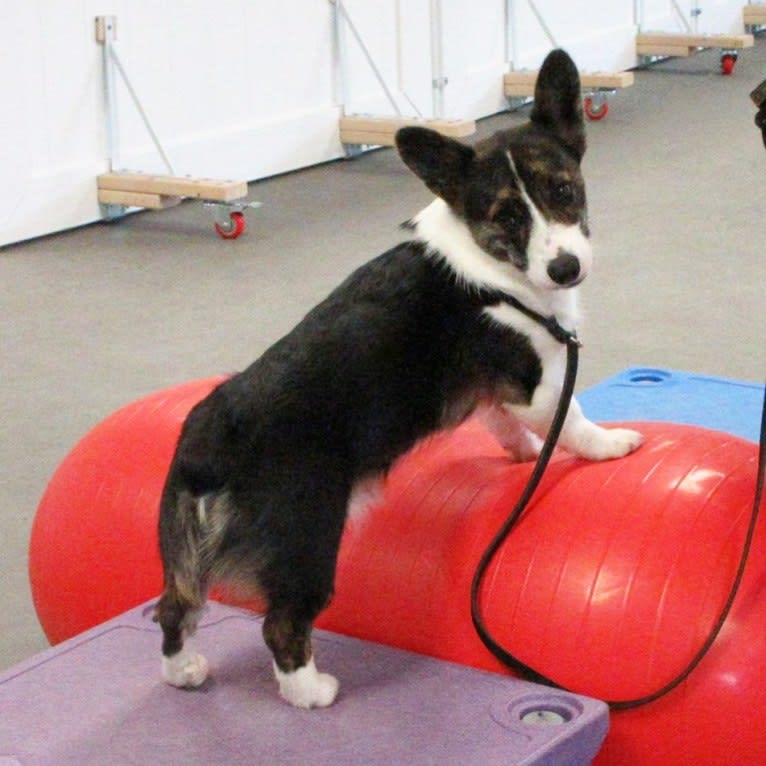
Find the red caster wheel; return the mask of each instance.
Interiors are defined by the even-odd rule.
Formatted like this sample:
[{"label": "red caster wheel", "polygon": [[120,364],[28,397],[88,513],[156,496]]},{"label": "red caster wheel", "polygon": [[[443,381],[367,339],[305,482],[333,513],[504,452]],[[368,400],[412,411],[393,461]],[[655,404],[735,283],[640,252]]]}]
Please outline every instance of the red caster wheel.
[{"label": "red caster wheel", "polygon": [[734,70],[737,57],[735,54],[728,53],[721,55],[721,74],[728,76],[732,74]]},{"label": "red caster wheel", "polygon": [[591,97],[585,97],[583,105],[585,115],[592,121],[598,121],[604,118],[608,112],[608,102],[604,99],[600,104],[596,105]]},{"label": "red caster wheel", "polygon": [[218,235],[225,239],[236,239],[245,231],[246,225],[245,219],[242,212],[231,212],[229,218],[229,223],[225,224],[214,223],[214,227]]}]

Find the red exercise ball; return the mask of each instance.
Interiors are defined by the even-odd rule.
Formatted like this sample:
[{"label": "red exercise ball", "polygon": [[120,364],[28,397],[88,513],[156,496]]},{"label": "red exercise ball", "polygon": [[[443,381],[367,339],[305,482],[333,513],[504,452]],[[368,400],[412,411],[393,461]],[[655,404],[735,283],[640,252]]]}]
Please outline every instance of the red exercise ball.
[{"label": "red exercise ball", "polygon": [[[487,624],[500,642],[542,673],[579,692],[608,699],[637,697],[653,691],[678,674],[705,639],[723,604],[737,566],[755,485],[756,445],[739,438],[695,427],[640,423],[647,440],[639,451],[625,459],[597,464],[558,455],[550,467],[533,502],[489,569],[481,597]],[[391,470],[382,503],[349,524],[341,549],[334,601],[318,622],[322,627],[486,669],[505,672],[473,633],[469,605],[470,582],[480,555],[513,506],[531,470],[531,464],[513,465],[475,421],[437,436],[414,449]],[[159,594],[162,585],[156,539],[157,507],[164,477],[184,415],[218,380],[183,385],[133,403],[100,424],[75,447],[54,476],[37,512],[30,549],[30,570],[35,604],[47,637],[57,642]],[[766,536],[760,524],[741,589],[723,631],[703,662],[678,689],[645,707],[612,713],[610,733],[596,763],[602,766],[766,764],[766,738],[761,736],[760,710],[766,709],[766,593]]]},{"label": "red exercise ball", "polygon": [[58,643],[138,605],[162,592],[162,578],[156,530],[160,495],[180,430],[188,411],[223,378],[190,382],[146,397],[123,407],[96,426],[71,450],[52,477],[38,507],[31,533],[29,552],[29,574],[34,605],[42,628],[51,644]]},{"label": "red exercise ball", "polygon": [[[548,470],[531,505],[497,555],[486,576],[482,593],[483,613],[494,638],[527,664],[573,691],[608,700],[632,699],[657,691],[683,671],[716,622],[735,576],[754,498],[757,445],[737,437],[696,427],[654,423],[637,423],[647,439],[640,450],[624,459],[594,464],[559,454]],[[470,616],[470,586],[476,563],[518,499],[532,466],[509,464],[490,436],[473,422],[418,447],[394,468],[387,484],[385,503],[347,531],[340,562],[336,598],[321,620],[322,626],[488,670],[502,669],[476,636]],[[762,712],[766,707],[766,531],[760,522],[740,590],[726,624],[707,656],[684,683],[666,696],[641,708],[612,712],[610,733],[595,763],[600,766],[759,766],[766,763],[766,738],[762,734]]]}]

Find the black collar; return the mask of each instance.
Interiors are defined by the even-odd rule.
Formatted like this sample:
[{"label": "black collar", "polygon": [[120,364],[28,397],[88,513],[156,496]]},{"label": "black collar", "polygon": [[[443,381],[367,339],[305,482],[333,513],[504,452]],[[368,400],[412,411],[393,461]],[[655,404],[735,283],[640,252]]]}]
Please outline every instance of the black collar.
[{"label": "black collar", "polygon": [[529,308],[514,296],[498,289],[490,288],[481,288],[479,292],[482,303],[487,305],[507,304],[546,329],[555,340],[563,345],[574,344],[579,347],[582,345],[578,339],[575,331],[569,331],[562,327],[553,315],[547,317]]}]

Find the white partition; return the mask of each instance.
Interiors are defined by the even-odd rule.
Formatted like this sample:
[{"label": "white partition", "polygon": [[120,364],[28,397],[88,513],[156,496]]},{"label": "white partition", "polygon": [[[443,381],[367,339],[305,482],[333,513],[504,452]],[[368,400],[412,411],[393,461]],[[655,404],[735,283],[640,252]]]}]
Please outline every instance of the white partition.
[{"label": "white partition", "polygon": [[743,34],[742,10],[747,0],[674,0],[637,0],[636,5],[637,24],[643,32],[662,32],[684,34]]},{"label": "white partition", "polygon": [[[335,6],[328,0],[183,0],[28,0],[4,4],[0,32],[0,90],[3,106],[0,133],[4,154],[0,169],[0,245],[100,219],[95,178],[108,169],[104,124],[102,48],[94,39],[95,16],[117,16],[117,51],[178,174],[253,180],[343,156],[337,125],[341,110],[391,115],[393,110],[359,46],[347,28],[340,35],[348,60],[345,88],[341,88],[336,61]],[[505,109],[501,77],[508,68],[537,68],[552,44],[526,0],[343,0],[378,69],[395,93],[396,102],[404,115],[478,118]],[[635,65],[635,0],[589,0],[587,11],[569,0],[534,0],[557,44],[567,48],[584,71],[619,70]],[[119,169],[161,173],[164,168],[123,86],[117,103],[120,144]],[[438,73],[446,77],[442,90],[435,92],[431,82]],[[441,35],[432,35],[435,9],[441,20]],[[711,6],[731,8],[731,3],[707,1]],[[511,5],[516,24],[507,25]]]},{"label": "white partition", "polygon": [[[342,154],[337,127],[338,112],[334,76],[331,4],[325,0],[283,0],[278,5],[267,0],[170,0],[162,4],[146,0],[29,0],[5,5],[0,30],[0,49],[8,60],[0,72],[4,117],[0,122],[0,140],[14,151],[0,166],[0,245],[100,219],[101,213],[97,203],[96,176],[107,170],[102,75],[102,48],[95,41],[94,20],[97,15],[117,16],[117,49],[137,93],[178,174],[250,180],[324,161]],[[121,83],[118,105],[120,167],[149,173],[165,170]]]},{"label": "white partition", "polygon": [[445,111],[447,116],[476,118],[500,111],[507,106],[503,93],[502,78],[507,69],[507,29],[505,3],[501,1],[476,3],[469,0],[442,0],[442,40],[444,69],[443,74],[448,79],[444,90]]},{"label": "white partition", "polygon": [[587,3],[564,2],[560,0],[508,0],[512,32],[509,47],[514,69],[537,69],[554,40],[556,45],[567,49],[582,71],[621,71],[635,66],[635,12],[633,0],[591,0]]},{"label": "white partition", "polygon": [[93,21],[87,19],[85,11],[73,12],[75,3],[30,1],[21,3],[5,3],[0,26],[0,92],[3,116],[0,120],[0,143],[3,159],[0,165],[0,244],[64,228],[97,217],[95,174],[104,167],[93,161],[104,153],[100,116],[100,68],[92,33]]},{"label": "white partition", "polygon": [[[400,3],[389,0],[344,0],[341,6],[345,9],[338,27],[344,62],[339,98],[348,114],[366,114],[391,115],[401,111],[406,114],[413,114],[403,95],[405,80],[409,89],[419,84],[413,81],[413,70],[400,42],[400,31],[406,20],[402,18],[402,12],[406,14]],[[394,100],[395,107],[387,100],[386,89]],[[384,82],[382,86],[375,74],[375,69]],[[417,7],[424,3],[414,2]],[[405,72],[405,61],[409,71]]]}]

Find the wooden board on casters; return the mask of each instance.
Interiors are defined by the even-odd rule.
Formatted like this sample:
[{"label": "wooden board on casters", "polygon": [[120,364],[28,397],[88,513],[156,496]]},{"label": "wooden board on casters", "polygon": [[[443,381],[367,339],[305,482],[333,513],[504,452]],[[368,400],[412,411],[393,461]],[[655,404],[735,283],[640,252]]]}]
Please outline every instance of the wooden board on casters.
[{"label": "wooden board on casters", "polygon": [[699,48],[718,48],[728,50],[738,50],[754,46],[754,38],[752,34],[730,35],[702,35],[659,33],[639,33],[636,39],[636,51],[638,55],[649,56],[669,56],[684,57],[692,54]]},{"label": "wooden board on casters", "polygon": [[205,179],[115,172],[103,174],[97,177],[99,200],[102,204],[113,204],[160,209],[171,206],[185,197],[224,202],[241,199],[247,196],[247,183],[243,181]]},{"label": "wooden board on casters", "polygon": [[158,210],[164,209],[175,206],[181,202],[182,198],[178,196],[167,196],[156,194],[112,190],[99,188],[98,193],[98,200],[100,204],[107,205],[122,205],[126,207],[141,207],[149,209]]},{"label": "wooden board on casters", "polygon": [[477,128],[474,120],[452,120],[389,118],[365,116],[345,116],[340,118],[339,124],[341,142],[347,144],[357,144],[385,146],[395,146],[395,133],[402,127],[409,126],[421,126],[430,128],[444,135],[457,138],[474,134]]},{"label": "wooden board on casters", "polygon": [[[617,90],[634,85],[634,73],[626,71],[621,72],[608,72],[580,73],[581,87],[586,90]],[[526,71],[515,71],[504,74],[504,92],[507,97],[520,97],[533,96],[538,73],[535,69]]]},{"label": "wooden board on casters", "polygon": [[766,25],[766,4],[746,4],[743,9],[743,21],[745,26],[759,26]]}]

